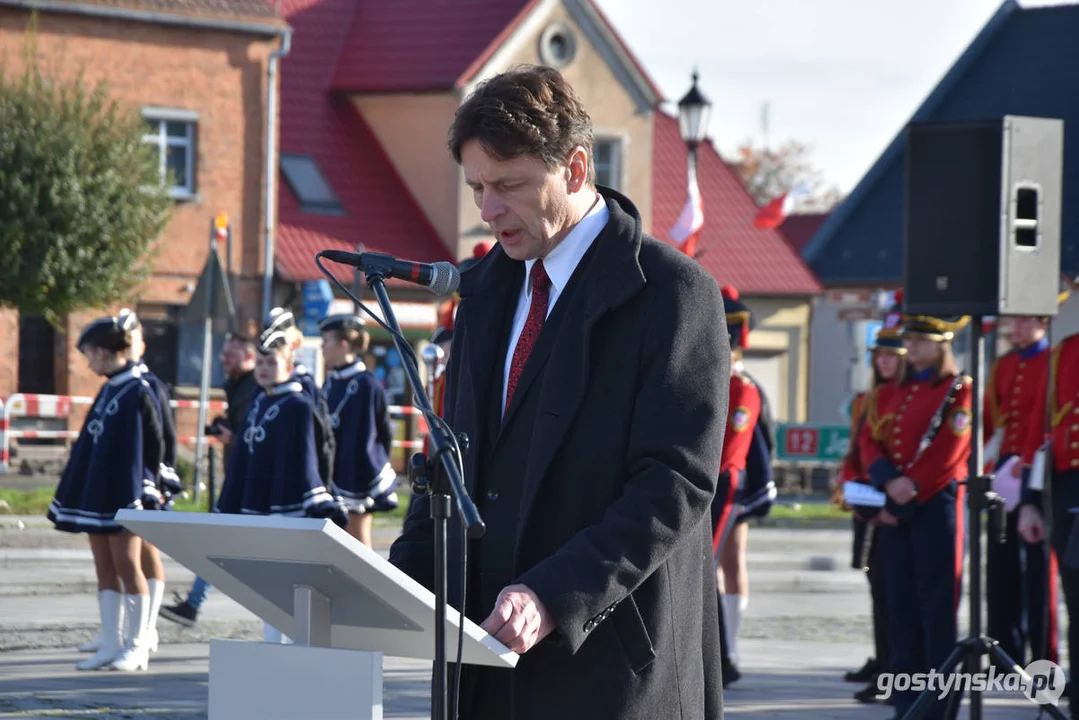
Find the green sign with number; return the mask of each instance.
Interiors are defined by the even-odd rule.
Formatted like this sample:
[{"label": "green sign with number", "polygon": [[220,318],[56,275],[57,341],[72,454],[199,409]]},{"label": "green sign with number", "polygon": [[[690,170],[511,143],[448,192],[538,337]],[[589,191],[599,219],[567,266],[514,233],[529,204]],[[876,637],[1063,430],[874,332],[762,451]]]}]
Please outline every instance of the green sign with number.
[{"label": "green sign with number", "polygon": [[798,462],[840,463],[848,450],[850,439],[850,428],[843,425],[797,424],[784,423],[778,425],[777,450],[777,459],[781,461]]}]

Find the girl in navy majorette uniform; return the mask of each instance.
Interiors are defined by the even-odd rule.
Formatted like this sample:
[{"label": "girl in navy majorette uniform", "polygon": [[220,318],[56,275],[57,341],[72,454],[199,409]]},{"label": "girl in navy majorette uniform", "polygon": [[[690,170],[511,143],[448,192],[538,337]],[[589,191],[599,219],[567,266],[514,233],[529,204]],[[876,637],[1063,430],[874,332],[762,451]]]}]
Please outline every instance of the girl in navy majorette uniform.
[{"label": "girl in navy majorette uniform", "polygon": [[386,392],[357,356],[367,351],[370,338],[358,316],[334,315],[319,322],[324,360],[329,371],[322,392],[327,405],[336,448],[333,475],[335,493],[342,497],[349,512],[348,532],[366,545],[371,546],[372,512],[393,510],[398,505],[395,491],[396,475],[389,461],[393,438]]},{"label": "girl in navy majorette uniform", "polygon": [[[314,406],[301,385],[290,377],[294,359],[295,342],[288,337],[289,333],[271,327],[261,334],[257,351],[255,372],[256,380],[264,392],[255,398],[243,427],[236,433],[226,481],[216,506],[217,512],[241,514],[329,517],[342,527],[347,526],[347,514],[340,502],[333,498],[319,475],[314,426]],[[280,641],[282,636],[267,624],[266,641]]]},{"label": "girl in navy majorette uniform", "polygon": [[[130,328],[131,344],[125,356],[136,365],[143,380],[147,382],[153,391],[163,436],[163,457],[157,472],[147,470],[143,479],[143,494],[141,499],[144,509],[171,509],[173,496],[183,490],[175,470],[176,446],[176,430],[170,406],[171,397],[167,385],[148,369],[143,359],[145,346],[141,324],[136,314],[124,308],[117,317],[120,326]],[[147,579],[151,604],[147,630],[148,636],[147,643],[151,653],[157,652],[159,641],[156,623],[163,598],[165,586],[164,568],[158,548],[143,539],[140,561],[143,573]],[[102,646],[103,634],[98,636],[78,648],[80,652],[94,653]]]},{"label": "girl in navy majorette uniform", "polygon": [[91,657],[76,665],[79,670],[103,669],[132,670],[147,668],[149,649],[148,627],[151,603],[147,581],[141,566],[142,541],[114,520],[119,509],[143,509],[144,479],[159,468],[163,455],[163,437],[154,392],[127,354],[132,344],[133,319],[109,317],[97,320],[83,329],[76,346],[86,356],[91,370],[107,379],[94,402],[72,451],[47,515],[60,531],[88,533],[98,581],[102,634],[101,644]]}]

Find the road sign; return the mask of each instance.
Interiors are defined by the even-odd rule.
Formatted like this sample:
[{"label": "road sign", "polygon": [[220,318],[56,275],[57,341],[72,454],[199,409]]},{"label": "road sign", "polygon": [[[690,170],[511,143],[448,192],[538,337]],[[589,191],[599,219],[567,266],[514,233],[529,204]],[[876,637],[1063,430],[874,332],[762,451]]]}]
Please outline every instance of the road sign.
[{"label": "road sign", "polygon": [[333,293],[328,281],[324,279],[313,280],[303,283],[303,315],[301,325],[301,329],[305,335],[314,336],[319,335],[318,324],[326,315],[333,298]]},{"label": "road sign", "polygon": [[849,427],[841,425],[797,424],[784,423],[778,426],[777,459],[781,461],[799,462],[839,463],[848,451],[850,437]]}]

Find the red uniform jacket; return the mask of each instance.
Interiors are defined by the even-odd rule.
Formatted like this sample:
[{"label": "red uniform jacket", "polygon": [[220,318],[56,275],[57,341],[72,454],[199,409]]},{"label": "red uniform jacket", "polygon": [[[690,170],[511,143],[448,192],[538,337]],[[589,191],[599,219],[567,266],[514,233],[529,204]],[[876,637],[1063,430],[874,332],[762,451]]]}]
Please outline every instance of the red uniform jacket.
[{"label": "red uniform jacket", "polygon": [[985,392],[983,422],[986,443],[997,430],[1003,430],[1003,439],[1000,449],[999,458],[1022,454],[1031,425],[1036,422],[1034,415],[1038,393],[1043,395],[1048,367],[1049,352],[1045,342],[1031,347],[1010,352],[998,359],[991,368]]},{"label": "red uniform jacket", "polygon": [[1048,436],[1051,428],[1054,467],[1058,471],[1079,469],[1079,333],[1064,339],[1055,347],[1049,360],[1048,381],[1052,388],[1048,427],[1046,423],[1046,386],[1044,382],[1033,390],[1035,403],[1024,446],[1023,463],[1030,464],[1036,451]]},{"label": "red uniform jacket", "polygon": [[862,462],[858,444],[858,440],[866,409],[866,399],[873,391],[869,393],[858,393],[852,400],[850,411],[851,418],[850,439],[851,448],[844,460],[839,477],[840,482],[844,482],[865,477],[865,467]]},{"label": "red uniform jacket", "polygon": [[[875,395],[875,407],[867,408],[867,420],[860,435],[860,450],[872,483],[882,490],[885,482],[900,476],[909,477],[916,485],[919,501],[925,502],[952,481],[965,479],[968,474],[967,466],[971,445],[971,416],[972,396],[970,379],[947,376],[928,380],[914,379],[900,383],[891,382],[879,387]],[[957,381],[961,383],[953,403],[944,416],[942,425],[931,443],[915,461],[921,440],[953,384]]]},{"label": "red uniform jacket", "polygon": [[730,471],[732,475],[746,468],[747,457],[753,437],[753,431],[758,421],[761,410],[761,399],[758,389],[750,379],[738,374],[731,375],[728,420],[725,433],[720,472]]}]

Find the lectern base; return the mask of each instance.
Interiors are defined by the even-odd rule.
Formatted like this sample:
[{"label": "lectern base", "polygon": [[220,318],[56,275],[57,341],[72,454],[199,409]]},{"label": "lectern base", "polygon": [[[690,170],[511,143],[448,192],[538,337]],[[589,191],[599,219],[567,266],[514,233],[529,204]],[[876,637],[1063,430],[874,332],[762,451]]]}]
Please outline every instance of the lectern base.
[{"label": "lectern base", "polygon": [[210,646],[209,720],[382,720],[382,653],[295,645],[281,645],[212,639]]}]

